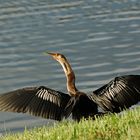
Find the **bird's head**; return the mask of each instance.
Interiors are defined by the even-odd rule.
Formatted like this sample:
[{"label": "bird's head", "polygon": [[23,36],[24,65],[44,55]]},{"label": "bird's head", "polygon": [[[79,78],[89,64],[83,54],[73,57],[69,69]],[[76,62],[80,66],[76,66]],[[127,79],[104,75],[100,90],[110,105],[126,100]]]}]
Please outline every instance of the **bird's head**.
[{"label": "bird's head", "polygon": [[53,57],[53,59],[57,61],[62,65],[63,69],[66,74],[72,73],[72,70],[70,65],[68,61],[64,55],[59,53],[45,52],[46,55],[46,53]]},{"label": "bird's head", "polygon": [[63,63],[67,60],[66,59],[64,55],[59,53],[45,52],[46,53],[53,57],[53,59],[61,63]]}]

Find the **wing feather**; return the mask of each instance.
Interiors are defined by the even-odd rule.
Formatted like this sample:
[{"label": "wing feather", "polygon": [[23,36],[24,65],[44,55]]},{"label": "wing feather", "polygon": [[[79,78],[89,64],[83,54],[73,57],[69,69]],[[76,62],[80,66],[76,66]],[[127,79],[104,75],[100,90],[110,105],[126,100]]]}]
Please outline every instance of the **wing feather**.
[{"label": "wing feather", "polygon": [[103,110],[108,111],[115,112],[119,112],[124,109],[129,107],[139,102],[140,100],[140,76],[138,75],[130,75],[128,76],[123,76],[117,77],[113,80],[104,86],[99,89],[98,89],[91,94],[89,95],[91,99],[99,105]]},{"label": "wing feather", "polygon": [[64,116],[64,110],[67,104],[70,99],[70,96],[61,92],[50,89],[46,87],[40,86],[42,87],[29,87],[9,92],[5,94],[0,95],[0,111],[18,112],[18,113],[22,112],[23,113],[28,113],[35,116],[40,116],[44,118],[54,119],[57,120],[61,120]]}]

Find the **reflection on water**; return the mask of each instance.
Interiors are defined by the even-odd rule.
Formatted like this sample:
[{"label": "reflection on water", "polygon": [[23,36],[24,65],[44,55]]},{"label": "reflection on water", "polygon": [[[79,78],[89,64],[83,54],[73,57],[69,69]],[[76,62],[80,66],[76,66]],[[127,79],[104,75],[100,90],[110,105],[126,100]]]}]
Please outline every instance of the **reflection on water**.
[{"label": "reflection on water", "polygon": [[[89,92],[99,87],[107,82],[112,78],[119,75],[128,74],[140,74],[140,31],[140,0],[111,1],[104,0],[102,1],[95,0],[91,1],[75,1],[73,0],[69,2],[49,1],[38,0],[30,1],[26,0],[22,1],[14,0],[15,1],[8,0],[0,1],[0,94],[20,87],[35,85],[46,85],[51,88],[65,92],[66,92],[65,77],[60,66],[48,56],[44,56],[41,52],[48,51],[57,51],[63,53],[68,57],[77,76],[77,80],[76,80],[78,88],[86,92]],[[0,112],[0,132],[2,133],[8,130],[17,131],[23,130],[25,126],[30,127],[49,123],[48,120],[41,119],[36,117],[31,117],[27,115],[12,113],[6,113]]]}]

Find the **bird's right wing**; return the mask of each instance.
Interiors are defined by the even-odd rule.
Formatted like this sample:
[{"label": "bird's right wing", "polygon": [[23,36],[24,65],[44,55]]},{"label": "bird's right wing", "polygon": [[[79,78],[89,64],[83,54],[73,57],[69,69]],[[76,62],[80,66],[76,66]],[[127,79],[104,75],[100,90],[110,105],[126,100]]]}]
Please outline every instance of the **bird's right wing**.
[{"label": "bird's right wing", "polygon": [[43,86],[39,87],[29,87],[9,92],[5,94],[0,95],[0,111],[16,112],[20,113],[20,112],[24,113],[28,113],[35,116],[40,116],[44,118],[47,118],[57,120],[61,120],[64,116],[64,110],[67,104],[70,99],[70,96],[61,92],[53,90]]}]

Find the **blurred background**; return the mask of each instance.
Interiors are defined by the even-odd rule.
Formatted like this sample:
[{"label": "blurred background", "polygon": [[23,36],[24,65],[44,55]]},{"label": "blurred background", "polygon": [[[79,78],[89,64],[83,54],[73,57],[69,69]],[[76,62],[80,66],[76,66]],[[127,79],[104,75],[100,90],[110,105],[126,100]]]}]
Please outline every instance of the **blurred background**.
[{"label": "blurred background", "polygon": [[[84,92],[90,92],[110,81],[113,78],[117,76],[129,74],[140,74],[140,0],[85,0],[87,1],[79,0],[73,0],[69,1],[61,0],[60,1],[54,0],[38,0],[5,0],[0,2],[0,94],[16,89],[28,86],[35,86],[44,85],[57,90],[67,93],[65,76],[60,65],[48,56],[43,54],[44,51],[59,52],[67,56],[75,72],[77,78],[76,81],[77,87]],[[23,131],[25,127],[28,128],[44,125],[50,125],[53,121],[43,119],[25,114],[21,114],[0,112],[0,133]]]}]

